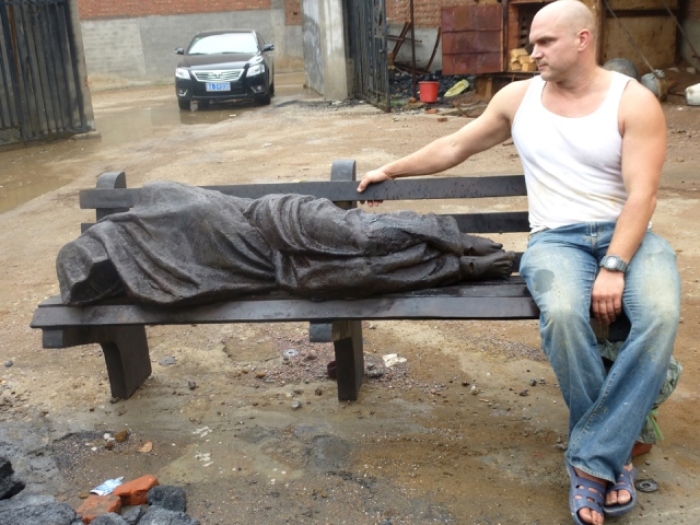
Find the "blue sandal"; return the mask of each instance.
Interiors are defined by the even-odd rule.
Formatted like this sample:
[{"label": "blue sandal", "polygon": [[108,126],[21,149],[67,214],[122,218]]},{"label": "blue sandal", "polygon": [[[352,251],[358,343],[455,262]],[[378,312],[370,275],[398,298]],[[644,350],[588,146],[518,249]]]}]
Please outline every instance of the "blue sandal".
[{"label": "blue sandal", "polygon": [[605,515],[611,517],[615,517],[623,515],[631,511],[636,506],[637,500],[636,491],[634,483],[637,474],[637,470],[634,466],[631,471],[627,471],[623,466],[623,469],[619,476],[617,482],[613,485],[611,482],[608,487],[608,491],[618,491],[622,490],[630,492],[631,497],[630,501],[624,504],[619,504],[604,506]]},{"label": "blue sandal", "polygon": [[581,520],[578,512],[584,508],[587,508],[602,515],[604,514],[604,503],[606,491],[606,487],[601,483],[579,476],[571,464],[566,460],[565,465],[571,481],[569,497],[569,505],[573,520],[576,525],[590,525]]}]

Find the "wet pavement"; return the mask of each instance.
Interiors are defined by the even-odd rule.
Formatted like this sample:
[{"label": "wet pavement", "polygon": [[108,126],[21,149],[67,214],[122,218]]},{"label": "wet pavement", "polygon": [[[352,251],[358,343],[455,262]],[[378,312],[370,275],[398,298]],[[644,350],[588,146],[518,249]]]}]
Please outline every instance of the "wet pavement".
[{"label": "wet pavement", "polygon": [[[568,416],[550,369],[539,350],[536,322],[390,322],[364,323],[365,362],[379,368],[384,355],[397,354],[408,361],[388,369],[382,377],[367,377],[356,403],[337,402],[335,383],[324,373],[333,347],[308,344],[306,323],[148,327],[153,374],[130,400],[110,400],[103,354],[97,344],[59,350],[42,349],[40,335],[28,325],[38,302],[58,292],[54,264],[58,249],[79,234],[79,223],[95,215],[77,207],[77,194],[104,171],[125,170],[130,187],[161,178],[201,185],[327,179],[333,159],[355,158],[360,172],[416,149],[428,139],[458,129],[466,121],[456,116],[426,114],[424,110],[387,115],[362,105],[337,111],[304,90],[302,75],[278,86],[278,95],[268,107],[223,106],[180,113],[169,85],[100,93],[93,96],[100,138],[32,145],[0,153],[0,268],[0,365],[0,394],[0,452],[13,456],[13,466],[38,491],[48,491],[77,508],[81,494],[107,479],[155,474],[164,483],[186,487],[190,513],[204,525],[379,524],[542,525],[571,523],[567,507],[568,481],[561,462]],[[684,314],[676,352],[685,369],[678,389],[658,413],[665,440],[637,462],[642,476],[655,480],[660,490],[644,494],[635,513],[610,524],[696,524],[700,478],[697,344],[700,328],[700,236],[696,226],[700,218],[700,155],[694,145],[700,129],[700,113],[689,107],[666,108],[673,134],[654,227],[676,246],[684,286]],[[513,144],[505,144],[464,164],[452,174],[516,172],[519,168]],[[108,449],[104,435],[127,429],[129,439]],[[417,212],[434,211],[434,203],[412,203]],[[524,239],[498,238],[512,250]],[[445,203],[439,209],[459,212],[456,203]]]},{"label": "wet pavement", "polygon": [[[83,159],[99,154],[101,150],[132,146],[142,140],[169,134],[190,126],[212,125],[263,109],[249,102],[243,101],[226,102],[199,108],[194,103],[191,111],[180,111],[173,96],[156,87],[160,95],[148,98],[147,105],[140,104],[138,98],[130,100],[123,95],[130,90],[120,90],[113,92],[118,102],[110,102],[110,92],[97,92],[94,96],[96,133],[89,133],[72,138],[49,141],[36,141],[18,145],[0,147],[0,213],[6,212],[38,196],[57,189],[84,175],[83,171],[73,168]],[[298,88],[303,82],[303,73],[278,74],[278,93],[273,100],[272,106],[319,99],[317,94]]]}]

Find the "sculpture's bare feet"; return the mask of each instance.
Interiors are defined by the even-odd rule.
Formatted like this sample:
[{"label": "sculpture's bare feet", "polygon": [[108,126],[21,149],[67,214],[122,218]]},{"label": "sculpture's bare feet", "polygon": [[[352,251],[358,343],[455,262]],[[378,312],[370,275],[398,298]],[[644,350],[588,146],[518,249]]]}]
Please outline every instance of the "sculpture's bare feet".
[{"label": "sculpture's bare feet", "polygon": [[501,251],[503,246],[495,242],[488,238],[467,234],[462,234],[462,244],[464,248],[464,256],[483,256],[492,254]]},{"label": "sculpture's bare feet", "polygon": [[467,256],[462,256],[460,259],[461,279],[467,281],[484,280],[502,278],[507,278],[512,272],[513,264],[515,256],[514,252],[508,252],[500,251],[492,254],[479,257]]}]

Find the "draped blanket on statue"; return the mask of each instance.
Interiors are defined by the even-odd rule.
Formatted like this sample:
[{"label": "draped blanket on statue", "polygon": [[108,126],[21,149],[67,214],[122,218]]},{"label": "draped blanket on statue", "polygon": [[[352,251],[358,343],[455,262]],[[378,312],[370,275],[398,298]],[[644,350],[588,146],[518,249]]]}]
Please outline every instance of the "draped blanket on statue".
[{"label": "draped blanket on statue", "polygon": [[130,211],[109,215],[60,250],[57,259],[57,271],[63,301],[68,304],[84,304],[124,293],[141,302],[169,304],[213,301],[243,294],[280,289],[296,295],[315,298],[357,298],[374,294],[425,288],[452,283],[460,279],[459,259],[464,249],[456,222],[450,217],[406,211],[377,214],[357,209],[341,210],[329,200],[295,194],[271,195],[256,199],[245,199],[226,195],[220,192],[171,182],[154,182],[142,187],[138,201]]}]

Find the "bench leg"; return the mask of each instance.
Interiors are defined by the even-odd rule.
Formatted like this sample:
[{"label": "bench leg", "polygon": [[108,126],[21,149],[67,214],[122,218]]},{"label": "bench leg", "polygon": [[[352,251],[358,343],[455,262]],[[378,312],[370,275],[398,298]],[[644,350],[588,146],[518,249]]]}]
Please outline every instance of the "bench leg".
[{"label": "bench leg", "polygon": [[338,386],[338,400],[357,400],[364,375],[364,361],[361,320],[348,321],[310,322],[309,341],[316,343],[334,342],[336,365],[336,374]]},{"label": "bench leg", "polygon": [[150,375],[152,370],[146,333],[144,326],[109,326],[103,327],[85,326],[43,329],[43,348],[64,348],[73,346],[97,343],[101,345],[105,359],[110,385],[112,398],[128,399],[143,383]]},{"label": "bench leg", "polygon": [[101,328],[98,340],[103,350],[108,373],[112,397],[122,399],[128,399],[143,383],[151,374],[152,370],[145,327],[141,326],[122,326],[118,327],[107,327]]},{"label": "bench leg", "polygon": [[358,398],[359,392],[364,376],[364,360],[361,321],[344,321],[348,325],[346,328],[346,337],[334,341],[336,364],[336,368],[338,387],[338,397],[339,401],[354,400]]}]

